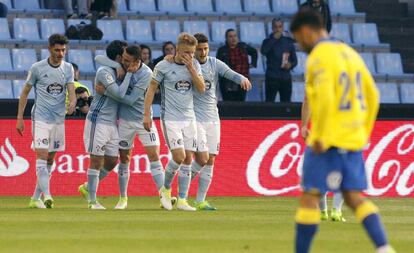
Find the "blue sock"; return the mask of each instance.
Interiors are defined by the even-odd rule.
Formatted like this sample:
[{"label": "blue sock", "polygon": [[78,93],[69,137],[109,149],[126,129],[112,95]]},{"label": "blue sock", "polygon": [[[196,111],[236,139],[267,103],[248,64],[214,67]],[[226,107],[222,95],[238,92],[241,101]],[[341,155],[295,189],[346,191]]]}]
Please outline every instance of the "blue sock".
[{"label": "blue sock", "polygon": [[310,249],[313,239],[318,229],[318,226],[320,222],[320,210],[318,209],[304,208],[302,207],[297,210],[295,219],[296,221],[296,227],[295,250],[296,253],[309,253]]},{"label": "blue sock", "polygon": [[174,178],[180,165],[175,162],[175,161],[171,159],[167,165],[165,171],[164,187],[167,189],[171,189],[171,185]]},{"label": "blue sock", "polygon": [[374,243],[377,248],[384,246],[388,244],[384,228],[381,221],[380,217],[378,213],[378,209],[371,201],[365,201],[357,207],[355,213],[357,218],[363,225],[369,236]]},{"label": "blue sock", "polygon": [[47,162],[46,160],[36,159],[37,182],[41,191],[46,199],[51,198],[50,189],[49,170],[48,172],[47,166]]},{"label": "blue sock", "polygon": [[161,189],[164,183],[164,177],[165,175],[162,163],[159,161],[155,161],[150,163],[150,168],[152,177],[156,185],[158,191]]},{"label": "blue sock", "polygon": [[104,168],[105,169],[101,169],[100,172],[99,177],[99,181],[103,180],[110,172],[111,171],[109,171]]},{"label": "blue sock", "polygon": [[185,199],[186,198],[187,198],[189,188],[191,181],[191,165],[186,165],[182,164],[180,167],[180,169],[178,175],[178,192],[179,198]]},{"label": "blue sock", "polygon": [[376,246],[378,248],[387,245],[387,241],[384,228],[380,219],[380,216],[375,213],[368,216],[364,219],[362,223],[369,236],[372,240]]},{"label": "blue sock", "polygon": [[335,194],[334,192],[333,199],[333,209],[340,211],[342,210],[342,206],[344,202],[344,200],[342,194],[343,193],[337,192]]},{"label": "blue sock", "polygon": [[99,182],[99,177],[100,171],[98,170],[92,169],[88,169],[87,172],[88,183],[89,201],[92,202],[96,202],[97,199],[96,198]]},{"label": "blue sock", "polygon": [[326,211],[327,209],[327,194],[329,193],[324,194],[321,198],[320,197],[319,207],[321,211]]},{"label": "blue sock", "polygon": [[317,224],[308,225],[302,224],[296,224],[296,242],[295,240],[296,248],[296,253],[307,253],[310,251],[310,247],[315,234],[316,234],[318,228]]},{"label": "blue sock", "polygon": [[127,191],[130,174],[129,167],[129,163],[123,164],[125,163],[119,163],[118,172],[118,180],[120,192],[120,196],[123,197],[127,197]]},{"label": "blue sock", "polygon": [[192,180],[199,174],[203,167],[201,166],[194,160],[191,165],[191,180]]},{"label": "blue sock", "polygon": [[206,165],[201,171],[199,174],[200,174],[198,184],[198,189],[197,194],[196,201],[199,202],[205,201],[206,196],[208,191],[211,184],[213,173],[213,165]]}]

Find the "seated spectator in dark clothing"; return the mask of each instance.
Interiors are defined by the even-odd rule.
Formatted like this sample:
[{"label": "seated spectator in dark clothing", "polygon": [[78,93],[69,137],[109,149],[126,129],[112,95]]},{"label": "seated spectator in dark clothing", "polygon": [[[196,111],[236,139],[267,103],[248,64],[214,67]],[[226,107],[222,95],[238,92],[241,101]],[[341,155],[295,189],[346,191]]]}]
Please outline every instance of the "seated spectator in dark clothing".
[{"label": "seated spectator in dark clothing", "polygon": [[8,13],[8,8],[4,3],[0,2],[0,18],[6,18]]},{"label": "seated spectator in dark clothing", "polygon": [[142,44],[140,45],[141,49],[141,61],[153,70],[154,68],[154,66],[152,62],[152,52],[149,46],[145,45],[146,44]]},{"label": "seated spectator in dark clothing", "polygon": [[161,61],[165,58],[166,55],[175,55],[176,49],[175,44],[171,41],[166,41],[168,42],[164,42],[162,48],[163,55],[159,57],[153,61],[153,66],[155,66]]},{"label": "seated spectator in dark clothing", "polygon": [[[114,1],[112,0],[94,0],[91,5],[91,11],[94,11],[98,13],[98,19],[109,19],[115,16],[111,15],[111,10],[113,7]],[[115,3],[116,5],[116,0]]]},{"label": "seated spectator in dark clothing", "polygon": [[283,21],[280,19],[272,19],[272,29],[273,33],[263,41],[261,48],[261,53],[266,56],[267,66],[265,80],[265,92],[266,102],[274,102],[277,94],[279,93],[281,102],[291,102],[292,84],[291,71],[297,64],[297,57],[293,39],[283,36]]},{"label": "seated spectator in dark clothing", "polygon": [[301,6],[301,8],[310,8],[318,12],[322,15],[326,30],[330,33],[332,26],[332,22],[331,17],[330,10],[329,6],[327,2],[323,0],[307,0],[307,2],[303,3]]},{"label": "seated spectator in dark clothing", "polygon": [[[239,41],[238,35],[234,29],[228,29],[225,34],[226,40],[226,44],[218,49],[217,54],[217,58],[227,64],[231,69],[249,79],[249,67],[257,67],[257,50],[250,46],[245,43]],[[224,101],[245,101],[246,95],[246,91],[242,89],[240,85],[229,80],[224,78],[220,78],[219,81],[222,97]],[[249,63],[249,54],[251,57],[251,63]]]}]

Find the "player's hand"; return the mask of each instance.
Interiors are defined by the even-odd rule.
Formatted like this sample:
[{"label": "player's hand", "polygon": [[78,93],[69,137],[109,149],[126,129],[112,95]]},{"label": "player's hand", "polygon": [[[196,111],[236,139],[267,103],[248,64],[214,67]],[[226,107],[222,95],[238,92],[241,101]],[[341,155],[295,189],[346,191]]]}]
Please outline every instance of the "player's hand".
[{"label": "player's hand", "polygon": [[188,69],[192,69],[193,67],[193,59],[190,55],[186,54],[184,54],[182,58],[183,63],[185,64]]},{"label": "player's hand", "polygon": [[146,131],[149,132],[150,132],[150,131],[152,127],[152,119],[150,115],[148,114],[144,114],[143,121],[143,125]]},{"label": "player's hand", "polygon": [[164,61],[165,60],[171,63],[174,63],[174,55],[167,55],[164,57]]},{"label": "player's hand", "polygon": [[76,108],[76,100],[73,102],[69,102],[67,113],[69,115],[71,115],[75,112]]},{"label": "player's hand", "polygon": [[306,140],[309,135],[309,130],[307,126],[303,126],[301,129],[301,135],[304,140]]},{"label": "player's hand", "polygon": [[94,90],[95,88],[96,93],[102,96],[105,94],[106,89],[104,85],[100,83],[98,83],[94,85]]},{"label": "player's hand", "polygon": [[316,154],[320,154],[325,152],[326,150],[326,149],[320,141],[316,140],[313,145],[312,148],[312,149]]},{"label": "player's hand", "polygon": [[287,63],[283,65],[283,69],[290,70],[292,66],[292,64],[288,62]]},{"label": "player's hand", "polygon": [[248,79],[246,78],[244,78],[241,83],[240,85],[242,89],[243,89],[247,91],[251,90],[252,86],[252,85]]},{"label": "player's hand", "polygon": [[117,79],[119,80],[123,80],[126,74],[126,73],[123,67],[120,67],[116,69]]},{"label": "player's hand", "polygon": [[16,126],[17,131],[22,137],[23,135],[24,129],[25,127],[24,120],[22,119],[17,119]]},{"label": "player's hand", "polygon": [[132,73],[134,73],[138,71],[139,67],[139,66],[138,62],[133,62],[135,63],[130,64],[127,70],[127,72]]}]

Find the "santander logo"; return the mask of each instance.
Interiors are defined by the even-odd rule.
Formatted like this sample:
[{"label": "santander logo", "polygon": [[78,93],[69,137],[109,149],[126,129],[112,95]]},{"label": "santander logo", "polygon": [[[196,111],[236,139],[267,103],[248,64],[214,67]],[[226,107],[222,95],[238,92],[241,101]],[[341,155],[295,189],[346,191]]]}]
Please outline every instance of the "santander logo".
[{"label": "santander logo", "polygon": [[12,145],[11,144],[8,138],[5,139],[5,145],[0,146],[0,176],[5,177],[11,177],[18,176],[25,173],[29,168],[29,162],[25,159],[24,158],[17,155],[16,151]]},{"label": "santander logo", "polygon": [[[373,196],[381,196],[391,191],[395,192],[399,196],[406,196],[414,193],[414,159],[414,125],[410,124],[406,124],[398,127],[389,132],[381,133],[381,137],[375,145],[372,145],[366,153],[366,171],[368,184],[368,188],[366,194]],[[298,124],[287,124],[276,130],[266,137],[259,145],[249,160],[247,165],[246,176],[249,187],[257,193],[262,195],[273,196],[280,195],[300,189],[299,181],[292,180],[290,185],[285,183],[277,184],[281,187],[268,187],[263,184],[260,179],[260,175],[269,171],[275,182],[287,182],[286,177],[290,174],[294,173],[296,177],[300,177],[302,171],[304,147],[298,141],[300,130]],[[272,159],[270,167],[262,162],[269,154],[269,149],[276,144],[279,146],[283,145]],[[411,162],[408,164],[402,165],[403,160]],[[286,142],[287,137],[290,141]],[[280,141],[283,137],[284,141]]]}]

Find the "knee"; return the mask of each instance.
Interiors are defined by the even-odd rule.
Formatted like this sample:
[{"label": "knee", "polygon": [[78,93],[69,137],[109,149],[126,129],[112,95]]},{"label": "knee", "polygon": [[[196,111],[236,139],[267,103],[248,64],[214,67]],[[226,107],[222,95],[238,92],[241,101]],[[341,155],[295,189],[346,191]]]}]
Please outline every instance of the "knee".
[{"label": "knee", "polygon": [[180,164],[181,164],[185,161],[186,157],[186,155],[183,151],[182,153],[180,152],[181,153],[176,153],[173,155],[173,159],[175,163]]},{"label": "knee", "polygon": [[150,162],[152,162],[159,161],[160,157],[159,159],[159,154],[156,152],[149,152],[147,155]]},{"label": "knee", "polygon": [[197,163],[202,167],[203,167],[208,163],[209,159],[209,157],[207,153],[203,153],[199,155],[197,155],[196,160]]},{"label": "knee", "polygon": [[356,193],[344,193],[343,195],[345,204],[349,207],[350,207],[354,212],[358,206],[363,202],[363,200],[360,194]]},{"label": "knee", "polygon": [[320,195],[314,194],[304,193],[300,199],[300,206],[304,208],[317,209],[319,204],[319,201],[321,197]]},{"label": "knee", "polygon": [[210,155],[208,160],[207,163],[208,166],[213,166],[215,162],[215,155]]}]

